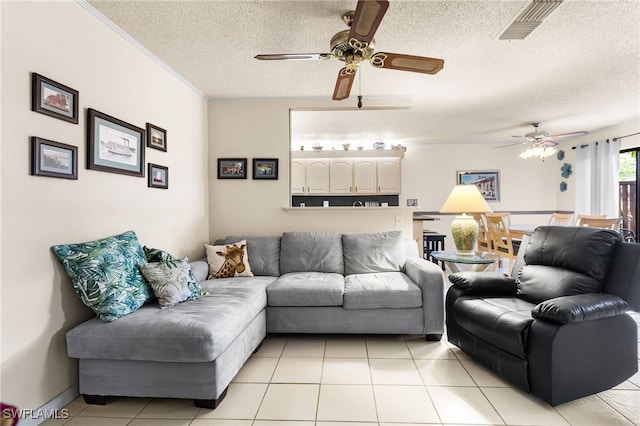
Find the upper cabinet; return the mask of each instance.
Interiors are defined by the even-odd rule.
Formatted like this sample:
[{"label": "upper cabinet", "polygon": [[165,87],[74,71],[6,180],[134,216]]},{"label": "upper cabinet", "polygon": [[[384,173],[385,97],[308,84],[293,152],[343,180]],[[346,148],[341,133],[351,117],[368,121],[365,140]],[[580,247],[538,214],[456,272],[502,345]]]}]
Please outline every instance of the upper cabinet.
[{"label": "upper cabinet", "polygon": [[354,162],[354,173],[353,175],[354,193],[363,194],[375,194],[377,191],[377,159],[356,159]]},{"label": "upper cabinet", "polygon": [[305,172],[307,190],[307,194],[324,194],[329,193],[329,160],[325,159],[312,159],[306,161],[306,174]]},{"label": "upper cabinet", "polygon": [[400,193],[401,187],[401,163],[399,158],[392,158],[390,159],[379,159],[377,165],[378,189],[378,193],[392,194],[396,194]]},{"label": "upper cabinet", "polygon": [[352,193],[353,187],[353,161],[350,159],[332,159],[330,162],[330,173],[329,177],[330,185],[330,193],[335,194],[348,194]]},{"label": "upper cabinet", "polygon": [[320,195],[329,194],[333,195],[370,194],[399,194],[401,190],[401,163],[403,152],[388,151],[381,151],[363,152],[331,151],[324,153],[292,153],[291,168],[291,193],[298,195]]}]

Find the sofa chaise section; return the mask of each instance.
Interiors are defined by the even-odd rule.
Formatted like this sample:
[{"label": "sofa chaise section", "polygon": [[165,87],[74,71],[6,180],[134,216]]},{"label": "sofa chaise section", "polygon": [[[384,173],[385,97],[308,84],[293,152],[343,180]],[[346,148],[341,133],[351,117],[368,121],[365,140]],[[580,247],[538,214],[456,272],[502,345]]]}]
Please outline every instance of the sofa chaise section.
[{"label": "sofa chaise section", "polygon": [[[248,358],[260,345],[266,334],[266,300],[265,287],[274,280],[268,277],[252,278],[235,278],[201,282],[202,288],[209,293],[200,299],[177,305],[169,309],[159,309],[156,303],[149,303],[138,310],[111,323],[95,318],[79,325],[67,333],[68,356],[79,359],[79,387],[88,402],[105,404],[107,396],[192,398],[198,407],[215,408],[225,395],[226,388]],[[202,261],[191,263],[195,272],[202,267]]]}]

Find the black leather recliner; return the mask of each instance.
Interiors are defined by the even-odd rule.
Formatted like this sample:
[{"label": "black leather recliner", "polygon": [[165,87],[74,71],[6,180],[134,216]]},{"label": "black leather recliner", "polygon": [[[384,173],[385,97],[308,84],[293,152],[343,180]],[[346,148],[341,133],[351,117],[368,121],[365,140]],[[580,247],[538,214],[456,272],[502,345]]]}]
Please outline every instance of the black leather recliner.
[{"label": "black leather recliner", "polygon": [[446,323],[448,340],[477,361],[511,384],[542,399],[552,406],[608,389],[626,380],[638,371],[638,353],[637,324],[625,311],[640,311],[640,244],[625,243],[615,231],[582,227],[539,226],[530,238],[524,240],[511,277],[495,272],[463,272],[450,275],[451,286],[446,295]]}]

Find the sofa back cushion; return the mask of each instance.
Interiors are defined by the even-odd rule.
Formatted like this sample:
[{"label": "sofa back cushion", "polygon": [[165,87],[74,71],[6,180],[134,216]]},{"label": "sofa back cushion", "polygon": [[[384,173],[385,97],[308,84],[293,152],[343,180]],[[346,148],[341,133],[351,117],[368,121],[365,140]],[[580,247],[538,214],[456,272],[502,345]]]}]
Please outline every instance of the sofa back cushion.
[{"label": "sofa back cushion", "polygon": [[601,293],[604,280],[607,274],[616,245],[621,242],[621,236],[614,231],[583,227],[544,226],[536,229],[531,238],[524,254],[525,265],[518,273],[518,296],[532,303],[537,303],[551,298],[588,293]]},{"label": "sofa back cushion", "polygon": [[403,237],[401,231],[391,231],[387,232],[375,233],[342,234],[342,241],[344,257],[344,271],[346,275],[381,272],[395,272],[402,271],[406,260],[406,249]]},{"label": "sofa back cushion", "polygon": [[322,272],[344,274],[344,269],[342,239],[342,234],[338,233],[306,232],[288,232],[283,234],[281,239],[280,262],[280,275],[292,272]]},{"label": "sofa back cushion", "polygon": [[280,276],[280,252],[281,236],[229,236],[224,239],[224,244],[229,244],[241,240],[246,240],[247,248],[247,252],[249,256],[249,262],[252,271],[255,276]]}]

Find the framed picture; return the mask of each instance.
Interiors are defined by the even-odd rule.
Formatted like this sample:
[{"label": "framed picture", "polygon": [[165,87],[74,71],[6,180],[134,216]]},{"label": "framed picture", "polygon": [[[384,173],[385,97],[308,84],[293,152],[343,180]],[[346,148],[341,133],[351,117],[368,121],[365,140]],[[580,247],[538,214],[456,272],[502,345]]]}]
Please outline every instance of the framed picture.
[{"label": "framed picture", "polygon": [[32,137],[31,164],[31,174],[34,175],[70,179],[77,180],[78,176],[77,172],[78,162],[77,156],[78,148],[73,146],[37,137]]},{"label": "framed picture", "polygon": [[150,123],[146,123],[147,139],[147,147],[148,147],[167,152],[167,137],[166,130],[163,129]]},{"label": "framed picture", "polygon": [[278,159],[254,158],[252,166],[253,174],[253,179],[257,179],[278,180]]},{"label": "framed picture", "polygon": [[149,163],[148,166],[148,187],[166,189],[168,189],[168,167],[163,166],[155,164]]},{"label": "framed picture", "polygon": [[217,167],[218,169],[218,179],[247,179],[246,167],[247,168],[247,158],[219,158]]},{"label": "framed picture", "polygon": [[79,96],[79,92],[71,88],[47,78],[37,73],[32,73],[32,111],[38,112],[53,117],[73,123],[78,124]]},{"label": "framed picture", "polygon": [[488,171],[457,171],[457,184],[473,184],[477,186],[486,201],[500,201],[500,191],[499,170],[490,170]]},{"label": "framed picture", "polygon": [[144,148],[145,130],[95,110],[88,108],[87,145],[87,168],[100,171],[144,177]]}]

